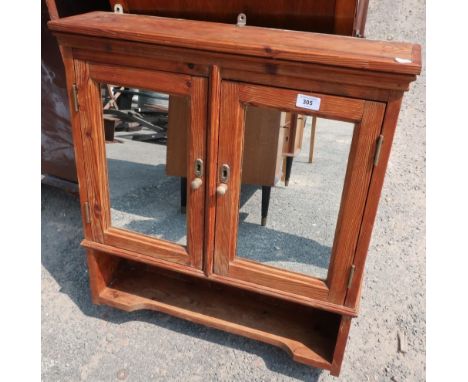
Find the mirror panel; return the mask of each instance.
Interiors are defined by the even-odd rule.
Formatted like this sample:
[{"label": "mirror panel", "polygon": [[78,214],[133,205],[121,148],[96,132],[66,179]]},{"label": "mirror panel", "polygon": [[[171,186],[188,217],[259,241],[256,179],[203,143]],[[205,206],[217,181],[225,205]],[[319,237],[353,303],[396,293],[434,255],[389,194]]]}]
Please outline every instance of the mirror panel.
[{"label": "mirror panel", "polygon": [[101,93],[106,143],[106,153],[109,187],[111,226],[183,245],[187,245],[187,233],[186,210],[188,206],[186,182],[187,170],[187,132],[190,119],[189,97],[170,95],[147,90],[131,88],[101,83]]},{"label": "mirror panel", "polygon": [[237,256],[248,260],[326,280],[330,261],[349,154],[355,124],[318,118],[290,113],[270,108],[247,106],[245,112],[244,141],[237,249]]}]

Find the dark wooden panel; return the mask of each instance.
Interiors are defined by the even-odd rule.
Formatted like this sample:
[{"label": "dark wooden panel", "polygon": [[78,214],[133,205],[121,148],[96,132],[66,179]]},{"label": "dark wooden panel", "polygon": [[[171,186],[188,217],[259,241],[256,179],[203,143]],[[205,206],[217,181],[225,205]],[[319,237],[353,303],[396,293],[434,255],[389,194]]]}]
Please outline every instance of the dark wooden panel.
[{"label": "dark wooden panel", "polygon": [[[116,3],[122,4],[125,12],[132,13],[206,21],[221,22],[235,25],[238,13],[245,13],[247,17],[247,24],[257,26],[273,28],[308,31],[324,33],[334,33],[335,5],[335,0],[222,0],[109,0],[113,7]],[[349,19],[354,20],[354,10],[357,0],[344,0],[352,9],[348,14]],[[352,26],[345,34],[352,35]]]},{"label": "dark wooden panel", "polygon": [[[41,7],[41,138],[41,172],[71,182],[77,182],[77,175],[74,152],[72,137],[70,121],[71,116],[67,94],[68,90],[65,75],[63,50],[60,51],[55,38],[47,27],[48,19],[55,19],[96,10],[110,10],[110,6],[107,0],[82,0],[78,1],[58,0],[41,0]],[[66,183],[62,183],[65,187],[60,187],[66,189]]]},{"label": "dark wooden panel", "polygon": [[188,99],[180,96],[169,96],[168,119],[167,141],[166,162],[166,174],[170,176],[187,177],[187,135],[190,116],[190,111]]},{"label": "dark wooden panel", "polygon": [[69,107],[64,66],[56,40],[47,26],[49,15],[47,11],[46,3],[42,0],[41,25],[41,147],[41,173],[50,175],[76,183],[77,178],[70,120],[71,115]]},{"label": "dark wooden panel", "polygon": [[245,116],[244,149],[242,165],[242,184],[249,184],[269,186],[274,186],[280,176],[279,169],[281,168],[278,158],[281,159],[282,140],[283,134],[280,123],[282,111],[264,108],[249,107],[246,111]]},{"label": "dark wooden panel", "polygon": [[339,35],[352,35],[355,22],[356,5],[357,1],[343,0],[335,0],[334,21],[334,28],[332,33]]}]

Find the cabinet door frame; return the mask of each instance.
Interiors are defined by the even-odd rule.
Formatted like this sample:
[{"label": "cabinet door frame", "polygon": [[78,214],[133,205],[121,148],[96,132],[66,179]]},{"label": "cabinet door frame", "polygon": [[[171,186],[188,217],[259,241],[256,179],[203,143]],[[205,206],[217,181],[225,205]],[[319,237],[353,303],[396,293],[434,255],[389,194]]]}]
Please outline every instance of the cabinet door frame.
[{"label": "cabinet door frame", "polygon": [[[279,88],[227,81],[221,83],[221,97],[219,128],[218,171],[224,163],[230,166],[230,178],[226,194],[216,198],[216,218],[213,272],[221,276],[251,284],[258,288],[339,304],[344,304],[349,279],[374,165],[374,156],[378,139],[382,126],[385,109],[385,103]],[[236,253],[243,147],[244,122],[246,105],[275,108],[290,112],[355,123],[345,179],[327,279],[323,280],[236,257]],[[321,103],[318,112],[296,107],[296,98],[298,93],[321,98]]]},{"label": "cabinet door frame", "polygon": [[102,105],[99,84],[110,84],[145,89],[189,98],[190,112],[190,121],[187,133],[187,184],[195,179],[194,164],[196,159],[201,158],[205,163],[206,151],[207,100],[207,78],[124,66],[118,66],[74,60],[75,79],[79,108],[81,137],[85,162],[85,179],[79,179],[86,187],[92,241],[150,256],[160,260],[201,269],[203,260],[205,191],[205,175],[202,176],[203,186],[195,190],[187,186],[187,245],[185,246],[124,229],[113,227],[111,223],[107,165],[105,146]]}]

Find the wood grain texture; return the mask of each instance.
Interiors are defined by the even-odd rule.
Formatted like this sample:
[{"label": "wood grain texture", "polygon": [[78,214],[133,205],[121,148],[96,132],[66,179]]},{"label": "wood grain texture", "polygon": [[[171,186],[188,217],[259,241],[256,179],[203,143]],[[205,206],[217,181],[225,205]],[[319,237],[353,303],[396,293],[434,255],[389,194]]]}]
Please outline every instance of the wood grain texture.
[{"label": "wood grain texture", "polygon": [[276,288],[271,288],[264,286],[260,286],[257,284],[247,282],[227,276],[219,275],[214,273],[208,278],[223,284],[254,292],[262,295],[269,296],[283,300],[298,303],[331,312],[356,318],[357,314],[354,309],[337,304],[332,303],[327,301],[308,297],[280,290]]},{"label": "wood grain texture", "polygon": [[316,132],[317,118],[316,116],[312,117],[311,130],[310,137],[309,154],[309,158],[308,162],[311,163],[312,163],[313,159],[315,143]]},{"label": "wood grain texture", "polygon": [[114,256],[131,260],[162,269],[170,270],[195,277],[202,278],[208,278],[217,283],[256,293],[262,295],[311,307],[346,316],[353,317],[357,315],[355,310],[342,305],[333,304],[319,299],[309,298],[276,289],[265,287],[259,287],[258,285],[240,280],[218,275],[214,273],[207,274],[190,266],[190,263],[185,264],[181,264],[171,261],[167,261],[160,258],[121,248],[99,243],[85,239],[80,243],[84,248],[97,251]]},{"label": "wood grain texture", "polygon": [[[421,69],[421,60],[413,61],[413,51],[417,45],[405,43],[373,41],[349,37],[280,30],[248,26],[240,28],[234,25],[127,14],[122,15],[104,12],[93,12],[50,21],[49,28],[57,32],[73,33],[91,36],[102,37],[177,47],[197,48],[212,52],[239,53],[239,46],[242,46],[242,55],[272,58],[280,60],[300,61],[328,65],[396,73],[419,74]],[[397,63],[396,57],[412,61],[408,63]]]},{"label": "wood grain texture", "polygon": [[[187,265],[191,263],[191,255],[187,247],[175,243],[147,236],[134,232],[118,228],[110,227],[105,230],[103,243],[114,247],[136,252],[164,260],[180,264]],[[187,238],[189,233],[187,232]]]},{"label": "wood grain texture", "polygon": [[156,257],[151,254],[149,255],[134,251],[125,249],[123,248],[95,242],[91,240],[84,239],[80,245],[87,249],[93,250],[116,257],[132,260],[163,269],[170,269],[185,274],[197,277],[205,277],[202,271],[194,268],[190,265],[190,261],[187,261],[186,264],[180,264],[171,260],[165,260],[161,257]]},{"label": "wood grain texture", "polygon": [[69,48],[62,48],[61,51],[65,69],[67,93],[68,94],[70,115],[76,168],[80,203],[83,231],[85,238],[91,239],[93,234],[91,225],[87,223],[85,217],[84,204],[88,202],[87,180],[85,167],[84,152],[82,137],[80,116],[79,113],[74,110],[73,100],[72,87],[76,80],[75,75],[74,62],[71,49]]},{"label": "wood grain texture", "polygon": [[353,136],[338,219],[329,272],[326,284],[321,281],[291,272],[279,271],[267,266],[239,260],[236,256],[238,213],[243,145],[244,106],[252,104],[264,107],[280,107],[284,110],[295,111],[296,92],[252,85],[231,83],[226,81],[222,85],[222,95],[218,166],[225,162],[231,169],[231,175],[228,194],[217,198],[217,221],[224,224],[217,224],[215,236],[215,273],[262,287],[274,288],[301,296],[342,304],[346,293],[347,281],[359,231],[373,165],[373,157],[376,141],[382,122],[385,104],[340,98],[330,99],[323,95],[314,94],[322,99],[320,110],[309,113],[340,120],[351,120],[362,119],[355,129]]},{"label": "wood grain texture", "polygon": [[242,184],[248,184],[270,186],[274,186],[279,177],[281,167],[278,166],[278,157],[281,158],[282,138],[280,121],[281,119],[281,112],[276,110],[264,108],[248,107],[245,113],[244,148],[242,167]]},{"label": "wood grain texture", "polygon": [[283,155],[292,157],[297,156],[300,152],[302,148],[303,139],[305,124],[306,116],[301,114],[291,113],[286,113],[286,114],[290,120],[287,126],[288,128],[288,138],[285,142],[283,151]]},{"label": "wood grain texture", "polygon": [[244,110],[239,101],[239,85],[229,82],[222,82],[221,93],[219,135],[218,162],[217,161],[218,175],[218,179],[217,184],[220,184],[219,175],[219,170],[223,164],[227,164],[230,168],[230,179],[228,183],[228,189],[225,195],[217,196],[216,207],[216,219],[215,240],[214,263],[214,272],[223,275],[227,274],[229,266],[229,262],[235,256],[236,250],[237,234],[238,212],[241,178],[241,167],[243,148],[244,114]]},{"label": "wood grain texture", "polygon": [[335,0],[334,17],[334,28],[333,33],[339,35],[352,35],[354,30],[355,18],[357,8],[358,0]]},{"label": "wood grain texture", "polygon": [[[74,57],[81,60],[97,63],[125,66],[131,63],[132,68],[138,68],[177,73],[184,74],[207,77],[209,74],[209,69],[207,65],[201,65],[188,62],[180,62],[180,55],[178,60],[166,58],[158,57],[157,50],[154,55],[149,53],[154,51],[154,46],[152,50],[148,50],[147,55],[141,55],[144,49],[140,49],[140,54],[136,54],[135,49],[139,46],[134,47],[133,43],[117,41],[117,45],[113,45],[111,50],[99,50],[104,47],[105,42],[101,40],[93,43],[93,47],[86,47],[85,44],[79,44],[80,48],[74,48]],[[139,44],[146,48],[151,47],[147,44]],[[155,60],[156,56],[159,59]]]},{"label": "wood grain texture", "polygon": [[106,208],[109,204],[108,195],[107,173],[105,153],[103,149],[105,144],[104,137],[104,127],[103,123],[101,99],[99,85],[92,80],[89,75],[89,64],[75,59],[74,65],[76,76],[76,82],[78,93],[79,110],[81,134],[83,145],[83,153],[85,168],[86,183],[92,234],[94,241],[103,242],[105,228],[109,226],[110,222],[110,210]]},{"label": "wood grain texture", "polygon": [[[369,98],[361,96],[363,90],[370,91],[377,94],[384,89],[401,90],[408,90],[409,83],[415,80],[415,75],[409,74],[390,73],[323,65],[317,64],[278,60],[264,57],[241,56],[233,54],[204,51],[198,51],[192,48],[177,48],[146,43],[131,42],[79,35],[65,34],[57,34],[60,44],[77,49],[77,58],[93,61],[113,64],[127,62],[128,65],[181,73],[208,76],[210,65],[219,65],[224,79],[239,80],[246,76],[251,76],[246,82],[272,84],[276,86],[289,88],[313,90],[307,83],[315,83],[320,91],[340,95],[350,95],[353,91],[356,98]],[[296,82],[288,86],[280,85],[287,80]],[[416,46],[412,54],[419,52]],[[324,91],[329,86],[333,91]],[[113,63],[112,55],[117,57]],[[304,86],[299,80],[306,81]]]},{"label": "wood grain texture", "polygon": [[[185,177],[187,176],[187,155],[188,147],[187,138],[190,121],[190,105],[186,97],[174,96],[169,96],[168,117],[167,144],[165,169],[166,175],[172,176]],[[192,165],[188,167],[193,169],[193,162]]]},{"label": "wood grain texture", "polygon": [[45,0],[50,19],[53,20],[59,19],[60,18],[58,12],[55,0]]},{"label": "wood grain texture", "polygon": [[299,92],[292,90],[282,89],[245,84],[239,86],[239,100],[250,105],[273,108],[294,113],[312,113],[316,116],[351,122],[360,121],[363,115],[364,101],[355,99],[331,96],[322,94],[304,92],[305,95],[321,98],[320,109],[316,111],[310,111],[306,109],[297,107],[296,102]]},{"label": "wood grain texture", "polygon": [[354,279],[346,297],[345,305],[353,308],[358,309],[360,295],[364,272],[364,267],[371,238],[372,232],[387,166],[390,155],[393,139],[397,123],[403,95],[402,93],[394,93],[392,98],[387,105],[381,133],[384,137],[384,142],[382,146],[379,163],[373,171],[367,198],[361,229],[359,235],[355,256],[353,262],[355,269]]},{"label": "wood grain texture", "polygon": [[250,293],[215,284],[205,279],[195,279],[156,270],[134,262],[122,261],[115,272],[111,284],[99,294],[99,301],[126,311],[144,309],[152,309],[173,315],[177,317],[272,344],[280,347],[289,352],[296,361],[324,368],[330,368],[340,320],[339,316],[300,305],[277,301]]},{"label": "wood grain texture", "polygon": [[88,248],[87,253],[87,258],[88,270],[91,293],[92,300],[94,304],[100,303],[99,296],[112,281],[114,273],[120,261],[119,257],[104,254]]},{"label": "wood grain texture", "polygon": [[80,103],[80,112],[86,161],[88,182],[88,196],[91,209],[93,236],[96,241],[149,255],[182,264],[190,264],[197,268],[202,268],[204,224],[204,189],[190,190],[188,197],[189,209],[187,215],[187,247],[120,229],[111,228],[110,207],[107,174],[107,163],[105,151],[103,122],[99,89],[99,83],[109,83],[163,92],[173,95],[186,95],[190,100],[190,120],[188,132],[187,172],[186,176],[189,183],[196,177],[192,170],[196,157],[205,160],[205,148],[207,101],[207,87],[205,79],[183,75],[116,66],[94,64],[86,65],[77,60],[82,74],[78,83]]},{"label": "wood grain texture", "polygon": [[[152,309],[282,347],[298,362],[329,369],[333,375],[339,375],[352,317],[356,316],[366,257],[403,92],[421,71],[421,54],[419,45],[361,40],[352,38],[192,21],[97,12],[49,22],[59,39],[66,69],[70,97],[73,81],[78,85],[79,113],[71,113],[81,202],[90,204],[91,224],[84,223],[85,239],[81,244],[87,248],[93,301],[127,310]],[[356,124],[351,147],[327,281],[237,258],[236,253],[239,202],[245,134],[245,111],[246,107],[268,107],[291,113],[288,145],[272,147],[276,155],[295,155],[302,145],[303,129],[296,118],[297,114],[348,121]],[[158,91],[190,100],[187,152],[184,173],[190,183],[194,178],[193,163],[198,157],[205,162],[204,187],[188,192],[188,235],[186,247],[111,226],[103,127],[99,82]],[[332,0],[336,33],[350,24],[351,1]],[[317,112],[295,107],[297,93],[321,97],[321,108]],[[232,171],[227,194],[216,196],[220,167],[227,163]],[[373,160],[378,134],[385,135],[380,162],[374,167]],[[356,274],[348,290],[348,275],[353,264]],[[403,64],[396,62],[396,57],[412,61]]]},{"label": "wood grain texture", "polygon": [[209,95],[210,99],[209,106],[209,115],[206,142],[207,160],[205,166],[206,174],[205,176],[206,180],[205,221],[205,235],[204,239],[205,249],[205,257],[204,270],[207,276],[213,272],[214,254],[214,241],[216,226],[216,190],[218,178],[218,162],[217,164],[218,153],[220,109],[221,87],[221,78],[219,66],[214,65],[211,69],[209,81]]},{"label": "wood grain texture", "polygon": [[351,317],[342,316],[341,320],[334,352],[332,364],[330,371],[332,375],[338,377],[340,372],[349,335],[349,332],[351,324]]},{"label": "wood grain texture", "polygon": [[243,281],[273,289],[279,290],[296,295],[315,299],[326,300],[329,294],[329,290],[325,282],[301,274],[274,268],[270,266],[256,263],[242,259],[237,259],[229,263],[228,276],[234,279]]},{"label": "wood grain texture", "polygon": [[373,100],[382,102],[386,102],[389,96],[389,91],[386,89],[377,89],[373,87],[340,84],[332,82],[308,79],[291,76],[284,76],[272,74],[254,73],[226,69],[221,71],[224,79],[229,80],[261,85],[270,86],[278,88],[291,89],[298,91],[313,92],[325,94],[332,94],[340,96],[365,100]]},{"label": "wood grain texture", "polygon": [[129,67],[90,63],[89,67],[90,77],[95,81],[100,83],[118,85],[156,91],[177,95],[190,95],[192,91],[191,89],[192,85],[190,76],[181,74],[176,74],[140,69]]},{"label": "wood grain texture", "polygon": [[[206,79],[198,77],[191,77],[190,117],[190,122],[188,132],[187,181],[189,185],[197,176],[193,172],[195,161],[200,158],[206,164],[206,138],[208,83]],[[187,249],[193,266],[198,269],[202,269],[204,244],[205,191],[206,185],[197,189],[188,188],[187,229]],[[204,173],[200,178],[205,182],[206,177]]]},{"label": "wood grain texture", "polygon": [[373,167],[373,162],[377,140],[381,128],[385,110],[385,103],[366,102],[362,121],[355,126],[341,200],[340,209],[337,222],[327,282],[330,289],[329,300],[338,304],[342,304],[346,295],[348,280],[357,242]]}]

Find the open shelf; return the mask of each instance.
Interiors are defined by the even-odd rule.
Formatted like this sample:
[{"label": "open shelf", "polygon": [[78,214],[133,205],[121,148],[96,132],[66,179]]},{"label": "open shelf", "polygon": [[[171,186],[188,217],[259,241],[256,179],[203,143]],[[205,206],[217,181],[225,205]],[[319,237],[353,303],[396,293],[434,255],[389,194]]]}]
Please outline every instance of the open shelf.
[{"label": "open shelf", "polygon": [[[147,309],[163,312],[187,320],[278,346],[289,352],[294,360],[312,366],[330,369],[340,324],[340,315],[289,302],[284,301],[223,285],[210,281],[160,269],[144,264],[111,256],[111,261],[117,262],[106,286],[99,292],[98,302],[128,311]],[[111,255],[95,253],[98,257]]]}]

